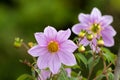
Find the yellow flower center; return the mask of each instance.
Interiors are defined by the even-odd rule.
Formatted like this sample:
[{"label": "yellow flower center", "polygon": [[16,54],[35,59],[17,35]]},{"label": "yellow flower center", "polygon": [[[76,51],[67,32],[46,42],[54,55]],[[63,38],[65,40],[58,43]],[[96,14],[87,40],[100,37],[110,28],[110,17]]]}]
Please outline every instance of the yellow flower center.
[{"label": "yellow flower center", "polygon": [[48,45],[48,51],[52,53],[57,52],[59,50],[59,46],[57,42],[55,41],[50,41]]},{"label": "yellow flower center", "polygon": [[99,34],[101,30],[101,28],[100,24],[93,24],[90,29],[94,34],[98,33]]}]

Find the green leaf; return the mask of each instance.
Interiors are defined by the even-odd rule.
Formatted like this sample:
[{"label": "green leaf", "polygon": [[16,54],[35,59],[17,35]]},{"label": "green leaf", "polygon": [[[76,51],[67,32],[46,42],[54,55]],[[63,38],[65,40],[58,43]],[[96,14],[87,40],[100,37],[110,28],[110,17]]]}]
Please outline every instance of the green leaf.
[{"label": "green leaf", "polygon": [[70,80],[78,80],[78,78],[72,77],[70,78],[68,79]]},{"label": "green leaf", "polygon": [[18,80],[35,80],[31,75],[25,74],[23,74],[16,79]]},{"label": "green leaf", "polygon": [[57,80],[69,80],[69,79],[66,72],[62,66],[61,71],[59,75]]},{"label": "green leaf", "polygon": [[113,62],[111,63],[115,64],[116,55],[111,52],[110,50],[106,48],[102,48],[103,54],[105,60],[109,62],[107,63]]},{"label": "green leaf", "polygon": [[100,59],[100,57],[96,57],[98,58],[94,60],[93,56],[92,58],[91,56],[88,61],[88,64],[89,70],[94,66],[95,67],[98,63]]},{"label": "green leaf", "polygon": [[101,80],[106,76],[102,74],[95,80]]},{"label": "green leaf", "polygon": [[114,76],[112,72],[109,72],[108,75],[108,79],[110,80],[114,80]]},{"label": "green leaf", "polygon": [[85,65],[87,68],[87,61],[86,57],[82,54],[80,53],[76,53],[75,56],[79,62],[82,61]]},{"label": "green leaf", "polygon": [[98,70],[96,74],[96,76],[101,75],[103,71],[104,70]]}]

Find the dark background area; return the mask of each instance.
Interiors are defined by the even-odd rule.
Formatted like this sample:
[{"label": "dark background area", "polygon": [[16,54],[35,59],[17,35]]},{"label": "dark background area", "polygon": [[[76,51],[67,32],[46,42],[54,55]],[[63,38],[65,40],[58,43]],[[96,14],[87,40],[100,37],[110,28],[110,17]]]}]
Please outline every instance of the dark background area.
[{"label": "dark background area", "polygon": [[[15,37],[19,37],[23,38],[26,43],[30,41],[36,42],[35,41],[33,33],[43,31],[44,28],[49,25],[55,27],[57,30],[70,28],[75,24],[79,22],[78,19],[78,14],[82,12],[83,13],[90,13],[94,6],[100,9],[103,15],[111,15],[114,17],[114,21],[112,24],[112,25],[117,32],[117,34],[115,37],[115,46],[109,49],[114,53],[117,54],[119,46],[120,40],[119,41],[120,33],[120,0],[0,0],[0,80],[16,80],[16,78],[22,74],[26,73],[31,74],[30,69],[30,68],[23,64],[18,61],[21,59],[25,60],[23,59],[31,60],[31,55],[30,57],[27,53],[27,50],[23,48],[17,49],[13,46],[14,39]],[[71,39],[75,36],[74,33],[71,37]]]}]

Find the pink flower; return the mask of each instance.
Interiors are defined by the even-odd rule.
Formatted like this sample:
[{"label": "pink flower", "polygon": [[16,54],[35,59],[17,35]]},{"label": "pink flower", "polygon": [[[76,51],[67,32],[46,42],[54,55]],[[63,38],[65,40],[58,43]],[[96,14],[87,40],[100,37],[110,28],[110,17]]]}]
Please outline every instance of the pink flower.
[{"label": "pink flower", "polygon": [[73,54],[73,53],[77,48],[77,46],[73,43],[74,42],[68,39],[70,37],[71,33],[70,29],[66,30],[65,31],[61,30],[57,32],[55,28],[49,26],[45,28],[44,33],[41,32],[35,33],[35,37],[38,43],[39,44],[33,47],[29,50],[28,49],[28,53],[34,57],[38,57],[37,64],[37,65],[39,68],[40,69],[44,69],[48,67],[49,67],[50,71],[54,74],[56,74],[59,70],[61,66],[61,63],[66,64],[64,65],[72,66],[76,64],[76,60]]},{"label": "pink flower", "polygon": [[[116,32],[110,24],[112,23],[113,19],[113,17],[109,15],[106,15],[102,16],[101,11],[100,13],[99,9],[95,8],[94,7],[91,13],[92,14],[86,14],[80,13],[79,18],[80,23],[77,24],[73,26],[72,31],[76,34],[78,35],[82,30],[84,30],[88,33],[86,34],[91,34],[93,35],[93,39],[90,41],[85,38],[87,37],[84,37],[83,41],[80,43],[86,46],[87,45],[93,43],[91,44],[97,45],[97,39],[100,39],[102,36],[103,42],[104,40],[104,45],[108,47],[110,47],[114,45],[114,38],[113,38],[116,34]],[[92,45],[93,49],[94,48],[97,47]]]}]

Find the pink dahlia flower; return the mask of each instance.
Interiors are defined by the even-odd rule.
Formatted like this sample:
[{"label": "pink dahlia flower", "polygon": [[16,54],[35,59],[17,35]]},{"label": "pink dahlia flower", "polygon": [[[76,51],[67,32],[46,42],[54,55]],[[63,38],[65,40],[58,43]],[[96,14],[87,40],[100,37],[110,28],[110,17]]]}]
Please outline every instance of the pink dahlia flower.
[{"label": "pink dahlia flower", "polygon": [[79,43],[82,44],[85,46],[87,46],[89,43],[91,47],[94,51],[95,49],[95,48],[97,45],[97,39],[100,39],[102,36],[102,38],[104,42],[104,46],[110,47],[114,45],[114,38],[113,38],[116,34],[116,32],[110,24],[112,23],[113,19],[113,17],[109,15],[104,15],[103,17],[101,13],[97,8],[93,8],[92,12],[90,13],[92,14],[86,14],[80,13],[78,18],[79,18],[80,23],[77,24],[72,27],[72,31],[76,34],[78,35],[82,30],[84,30],[88,33],[86,34],[91,34],[93,35],[93,39],[90,41],[86,39],[86,37],[84,37],[84,39]]},{"label": "pink dahlia flower", "polygon": [[65,31],[61,30],[57,32],[55,28],[49,26],[45,28],[44,33],[41,32],[35,33],[35,37],[38,43],[39,44],[33,47],[29,50],[28,49],[28,53],[34,57],[38,57],[37,64],[39,68],[40,69],[44,69],[48,67],[49,67],[50,71],[54,74],[56,74],[59,70],[60,66],[61,68],[61,63],[66,64],[64,65],[72,66],[76,64],[76,60],[73,54],[73,53],[77,48],[77,46],[73,43],[74,42],[68,39],[70,37],[71,33],[70,29],[66,30]]}]

